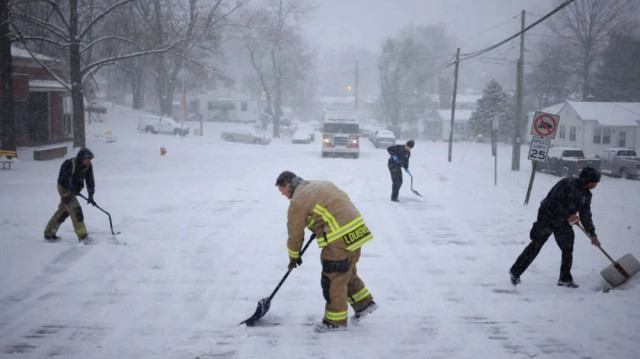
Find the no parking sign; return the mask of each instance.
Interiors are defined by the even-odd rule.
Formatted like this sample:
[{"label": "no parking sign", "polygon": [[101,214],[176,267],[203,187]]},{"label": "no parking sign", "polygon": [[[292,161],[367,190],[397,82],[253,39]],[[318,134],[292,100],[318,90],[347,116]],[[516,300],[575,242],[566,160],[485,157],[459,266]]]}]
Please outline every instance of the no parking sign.
[{"label": "no parking sign", "polygon": [[557,115],[541,112],[535,112],[530,133],[531,135],[546,138],[555,139],[555,135],[558,127],[560,117]]}]

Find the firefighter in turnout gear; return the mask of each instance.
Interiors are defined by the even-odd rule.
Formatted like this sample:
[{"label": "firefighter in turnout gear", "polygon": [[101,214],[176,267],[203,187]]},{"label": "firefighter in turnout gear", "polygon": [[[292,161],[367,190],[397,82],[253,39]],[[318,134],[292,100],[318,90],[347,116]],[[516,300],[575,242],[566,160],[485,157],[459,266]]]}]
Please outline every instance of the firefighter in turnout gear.
[{"label": "firefighter in turnout gear", "polygon": [[92,165],[91,161],[94,157],[93,153],[87,148],[81,148],[78,152],[76,157],[65,160],[60,168],[59,175],[57,181],[57,189],[60,196],[60,202],[56,211],[48,222],[44,231],[44,239],[52,241],[58,239],[56,234],[61,224],[65,221],[67,217],[70,217],[76,234],[80,241],[87,239],[88,234],[83,220],[84,220],[82,209],[76,197],[84,187],[86,182],[88,194],[88,204],[95,204],[93,197],[95,190],[95,185]]},{"label": "firefighter in turnout gear", "polygon": [[411,153],[410,152],[416,143],[412,140],[408,140],[405,145],[396,145],[388,147],[387,150],[390,156],[388,162],[388,166],[392,181],[392,186],[391,201],[398,202],[398,194],[403,182],[402,168],[408,174],[410,174],[409,167],[409,160]]},{"label": "firefighter in turnout gear", "polygon": [[302,263],[300,252],[303,244],[305,227],[316,233],[318,246],[322,249],[320,256],[322,266],[321,283],[322,291],[326,302],[324,318],[317,331],[326,331],[346,329],[348,316],[348,304],[356,311],[353,320],[358,321],[374,311],[377,307],[370,292],[358,275],[356,265],[360,257],[361,247],[373,239],[373,235],[369,230],[358,210],[350,200],[347,194],[328,181],[307,181],[289,171],[284,171],[277,178],[276,185],[281,193],[290,200],[287,217],[289,268],[293,268]]}]

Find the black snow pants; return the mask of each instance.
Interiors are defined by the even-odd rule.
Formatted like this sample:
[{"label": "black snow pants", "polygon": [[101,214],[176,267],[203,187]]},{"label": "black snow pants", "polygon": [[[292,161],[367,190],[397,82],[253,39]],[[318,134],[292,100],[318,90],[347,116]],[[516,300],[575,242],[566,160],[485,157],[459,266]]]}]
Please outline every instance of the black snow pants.
[{"label": "black snow pants", "polygon": [[389,164],[388,166],[391,176],[392,183],[392,187],[391,200],[398,200],[399,189],[401,188],[403,182],[402,167],[395,164]]},{"label": "black snow pants", "polygon": [[517,259],[510,269],[511,273],[518,277],[526,270],[536,257],[552,233],[561,251],[561,263],[559,280],[565,282],[573,281],[571,273],[573,254],[574,236],[574,232],[570,224],[566,221],[557,225],[552,225],[543,221],[536,221],[533,226],[530,232],[530,237],[531,241]]}]

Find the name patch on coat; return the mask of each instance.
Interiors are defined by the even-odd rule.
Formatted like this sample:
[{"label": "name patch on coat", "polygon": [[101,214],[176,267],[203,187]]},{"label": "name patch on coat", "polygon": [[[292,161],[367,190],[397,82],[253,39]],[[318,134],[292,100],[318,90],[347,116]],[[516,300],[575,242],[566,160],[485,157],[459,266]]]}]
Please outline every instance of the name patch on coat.
[{"label": "name patch on coat", "polygon": [[343,237],[344,240],[347,245],[351,244],[364,237],[371,233],[370,232],[368,228],[365,224],[362,224],[362,225],[358,227],[344,236]]}]

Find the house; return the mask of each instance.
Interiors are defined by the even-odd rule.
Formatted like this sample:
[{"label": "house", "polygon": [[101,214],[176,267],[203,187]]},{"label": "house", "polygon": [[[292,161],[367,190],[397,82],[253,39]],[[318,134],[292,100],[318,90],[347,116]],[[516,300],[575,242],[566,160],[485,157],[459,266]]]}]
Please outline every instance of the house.
[{"label": "house", "polygon": [[[29,52],[16,46],[11,46],[13,77],[13,87],[15,106],[15,123],[16,127],[15,136],[17,146],[34,146],[61,143],[72,140],[72,110],[70,92],[38,63]],[[60,61],[37,53],[33,53],[38,60],[46,65],[57,76],[62,77],[64,66]]]},{"label": "house", "polygon": [[256,122],[260,119],[259,110],[259,102],[252,97],[236,91],[228,89],[218,89],[201,95],[190,101],[189,106],[189,112],[201,115],[204,120],[211,121],[244,122],[242,123]]},{"label": "house", "polygon": [[[580,147],[587,156],[592,156],[598,153],[603,149],[611,147],[621,147],[636,148],[640,147],[640,102],[581,102],[568,100],[539,110],[541,112],[560,115],[555,137],[552,141],[552,146]],[[529,112],[528,117],[528,131],[530,131],[535,112]]]},{"label": "house", "polygon": [[[425,138],[435,141],[440,140],[448,141],[451,130],[451,109],[446,110],[435,110],[428,113],[425,120],[423,122],[424,134]],[[456,109],[454,117],[453,140],[466,140],[468,136],[468,126],[473,110],[465,109]]]}]

